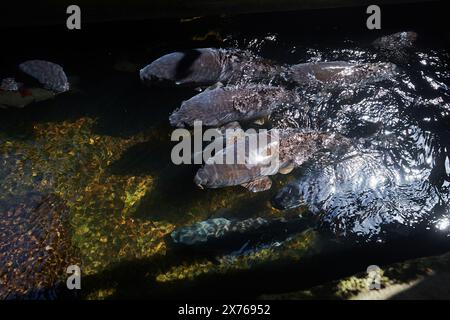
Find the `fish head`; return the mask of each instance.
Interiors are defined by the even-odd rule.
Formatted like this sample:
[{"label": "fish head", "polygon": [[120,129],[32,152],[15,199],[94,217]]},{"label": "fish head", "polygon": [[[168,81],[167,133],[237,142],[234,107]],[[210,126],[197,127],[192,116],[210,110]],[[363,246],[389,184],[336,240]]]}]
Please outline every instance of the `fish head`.
[{"label": "fish head", "polygon": [[170,124],[174,127],[178,127],[193,126],[195,120],[199,120],[202,121],[206,117],[210,116],[208,111],[208,107],[202,99],[198,99],[196,95],[190,99],[183,102],[180,107],[171,114],[169,118]]},{"label": "fish head", "polygon": [[207,170],[206,171],[204,167],[200,169],[199,169],[197,173],[194,178],[194,183],[199,187],[203,189],[205,187],[210,187],[214,185],[214,182]]},{"label": "fish head", "polygon": [[248,168],[243,164],[222,164],[206,163],[203,167],[199,169],[194,179],[194,183],[201,188],[218,188],[241,185],[249,182],[261,177],[258,167]]},{"label": "fish head", "polygon": [[174,111],[169,118],[171,125],[175,127],[193,126],[196,120],[201,121],[203,126],[216,126],[220,125],[219,119],[227,118],[227,116],[232,119],[232,114],[233,110],[229,110],[226,106],[221,95],[216,93],[217,89],[212,91],[205,91],[185,101],[181,104],[180,108]]},{"label": "fish head", "polygon": [[271,202],[273,207],[280,210],[290,209],[300,207],[303,203],[303,199],[299,184],[291,183],[280,190],[277,195],[274,196]]},{"label": "fish head", "polygon": [[206,164],[198,170],[194,178],[194,182],[198,187],[202,188],[218,188],[235,185],[240,183],[234,183],[233,176],[234,170],[233,165],[217,164]]},{"label": "fish head", "polygon": [[185,124],[186,118],[185,120],[181,112],[181,111],[176,110],[178,111],[174,111],[169,117],[169,121],[172,127],[183,128],[187,127],[186,126]]},{"label": "fish head", "polygon": [[401,37],[408,40],[409,41],[413,42],[417,40],[418,36],[418,34],[416,32],[412,31],[404,31],[406,32],[401,32]]},{"label": "fish head", "polygon": [[210,49],[195,49],[182,52],[175,52],[167,54],[159,58],[140,70],[140,77],[143,82],[150,85],[162,85],[169,84],[186,85],[195,84],[193,85],[209,84],[217,82],[222,70],[214,50]]}]

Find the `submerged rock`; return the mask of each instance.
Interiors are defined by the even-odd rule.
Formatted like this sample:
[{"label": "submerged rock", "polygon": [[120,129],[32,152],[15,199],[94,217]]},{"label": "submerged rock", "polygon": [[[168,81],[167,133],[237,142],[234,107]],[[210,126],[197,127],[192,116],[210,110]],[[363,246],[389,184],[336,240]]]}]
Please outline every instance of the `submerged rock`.
[{"label": "submerged rock", "polygon": [[71,244],[71,238],[66,222],[67,208],[56,195],[47,195],[31,194],[25,201],[10,209],[0,213],[0,299],[48,299],[55,298],[56,289],[59,282],[67,276],[66,271],[67,267],[79,263],[76,252]]},{"label": "submerged rock", "polygon": [[53,91],[57,93],[67,92],[70,88],[70,86],[67,77],[63,69],[60,65],[48,61],[40,60],[31,60],[23,62],[19,66],[20,70],[25,73],[39,81],[45,88]]},{"label": "submerged rock", "polygon": [[300,97],[295,92],[279,87],[264,85],[236,85],[207,90],[182,103],[181,107],[172,113],[169,119],[172,126],[182,127],[186,126],[193,126],[194,121],[198,120],[202,121],[202,125],[211,126],[220,126],[227,123],[235,121],[247,121],[265,117],[269,115],[276,109],[282,107],[297,107],[305,110],[307,107]]}]

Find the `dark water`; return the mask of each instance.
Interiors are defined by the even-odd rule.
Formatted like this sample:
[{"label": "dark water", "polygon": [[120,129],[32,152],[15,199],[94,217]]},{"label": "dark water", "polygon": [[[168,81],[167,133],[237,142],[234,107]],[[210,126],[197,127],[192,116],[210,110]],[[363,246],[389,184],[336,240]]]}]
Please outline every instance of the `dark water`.
[{"label": "dark water", "polygon": [[[56,28],[5,30],[3,41],[9,49],[1,52],[0,75],[14,75],[17,64],[27,59],[45,59],[61,64],[72,79],[74,90],[55,99],[31,105],[19,110],[0,110],[1,179],[0,208],[4,210],[30,191],[58,194],[69,205],[74,245],[80,250],[86,277],[85,297],[207,297],[230,296],[255,297],[263,293],[274,293],[305,288],[360,271],[372,264],[384,264],[448,251],[448,210],[450,98],[448,88],[450,84],[448,34],[439,17],[439,6],[428,5],[425,9],[419,6],[389,7],[383,15],[384,26],[380,33],[365,30],[364,8],[239,16],[229,18],[209,17],[188,22],[162,21],[90,25],[77,34]],[[171,164],[168,115],[184,100],[197,93],[192,88],[147,88],[140,83],[137,70],[161,55],[176,50],[199,47],[231,47],[242,48],[282,63],[341,60],[357,62],[387,61],[369,46],[378,35],[413,29],[421,37],[407,60],[399,63],[401,74],[397,78],[346,92],[304,92],[314,109],[315,126],[323,130],[336,131],[353,138],[369,150],[382,153],[393,172],[412,178],[406,187],[386,188],[382,199],[411,209],[396,215],[385,207],[381,210],[388,219],[402,218],[414,229],[391,238],[389,231],[383,233],[382,243],[372,242],[372,230],[364,240],[348,238],[337,221],[361,221],[361,206],[348,207],[348,203],[361,198],[357,190],[344,189],[345,196],[329,204],[329,213],[315,231],[310,230],[280,246],[267,246],[242,258],[201,256],[194,252],[179,252],[166,247],[164,239],[174,228],[216,216],[234,218],[297,216],[302,213],[315,226],[318,219],[301,208],[281,212],[271,207],[271,199],[289,182],[302,181],[303,186],[312,186],[308,193],[321,201],[321,187],[328,185],[329,177],[320,163],[305,171],[298,170],[288,177],[276,177],[271,191],[252,195],[243,189],[199,190],[192,182],[197,167]],[[274,126],[298,126],[295,110],[286,110],[271,117]],[[365,182],[386,172],[386,167],[371,172],[352,163],[342,170],[359,172]],[[433,209],[431,214],[423,214],[413,206]]]}]

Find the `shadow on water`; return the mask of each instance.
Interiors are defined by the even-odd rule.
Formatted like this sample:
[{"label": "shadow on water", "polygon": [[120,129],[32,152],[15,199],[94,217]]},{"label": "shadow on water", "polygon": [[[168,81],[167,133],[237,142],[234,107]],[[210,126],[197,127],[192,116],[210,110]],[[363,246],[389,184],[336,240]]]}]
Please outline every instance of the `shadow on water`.
[{"label": "shadow on water", "polygon": [[158,220],[163,220],[175,223],[185,220],[184,216],[192,213],[191,211],[197,202],[201,201],[208,195],[194,185],[193,178],[195,175],[195,169],[183,166],[172,166],[164,168],[155,180],[151,192],[148,192],[141,201],[136,211],[136,216],[147,219]]},{"label": "shadow on water", "polygon": [[114,175],[151,175],[154,180],[151,188],[141,200],[135,214],[138,218],[157,220],[162,220],[175,222],[179,222],[189,209],[193,207],[193,203],[200,201],[205,195],[203,191],[196,187],[193,182],[197,166],[177,165],[173,164],[170,157],[173,144],[168,143],[170,136],[170,131],[168,127],[158,131],[158,136],[151,139],[145,142],[136,144],[124,152],[121,157],[108,168],[109,172]]},{"label": "shadow on water", "polygon": [[[186,215],[200,214],[204,217],[248,218],[256,215],[261,217],[273,214],[273,209],[270,204],[270,200],[276,192],[275,186],[269,191],[257,193],[252,193],[240,186],[232,187],[225,189],[208,189],[202,190],[195,185],[193,180],[199,166],[191,165],[174,165],[170,158],[172,145],[163,140],[157,138],[131,146],[117,161],[111,164],[108,170],[115,175],[144,175],[149,174],[154,177],[154,182],[151,188],[141,200],[135,215],[141,219],[164,220],[178,224],[186,219]],[[229,205],[220,207],[217,211],[208,211],[215,199],[229,196],[235,198],[239,201],[233,201]],[[276,184],[286,179],[281,178],[274,178]]]},{"label": "shadow on water", "polygon": [[[256,215],[263,216],[271,212],[270,200],[275,192],[275,187],[270,191],[258,193],[251,193],[239,186],[225,189],[210,189],[202,190],[195,185],[193,180],[199,165],[174,165],[171,159],[171,151],[176,142],[170,142],[171,127],[161,126],[156,128],[155,133],[147,141],[134,145],[124,152],[121,157],[109,166],[108,171],[114,175],[131,175],[135,176],[150,175],[154,178],[152,187],[141,200],[135,214],[140,218],[170,221],[178,224],[186,219],[182,217],[202,212],[203,217],[215,216],[239,218],[246,218]],[[221,198],[221,194],[238,198],[239,200],[216,211],[206,212],[215,198]],[[284,179],[276,178],[278,182]]]},{"label": "shadow on water", "polygon": [[439,300],[447,300],[450,295],[450,289],[447,284],[450,282],[450,275],[447,273],[440,273],[429,276],[426,278],[421,280],[408,289],[396,294],[388,299],[395,300],[422,300],[426,299]]},{"label": "shadow on water", "polygon": [[[1,71],[14,72],[14,66],[26,59],[41,58],[62,64],[69,75],[76,78],[73,91],[59,96],[52,100],[34,104],[22,109],[0,110],[0,132],[10,139],[32,139],[33,127],[36,123],[69,121],[85,117],[96,118],[95,134],[128,138],[139,133],[149,136],[148,141],[131,146],[108,169],[112,175],[133,176],[151,175],[155,181],[139,203],[134,215],[143,220],[161,220],[178,225],[214,216],[245,218],[252,216],[273,214],[269,201],[278,188],[274,185],[269,192],[252,194],[240,187],[217,190],[200,190],[194,185],[193,180],[197,166],[174,166],[170,160],[168,116],[182,101],[197,93],[191,88],[147,88],[139,81],[138,70],[160,55],[177,50],[190,52],[178,67],[178,75],[183,76],[199,53],[189,49],[197,47],[222,46],[248,48],[268,58],[274,58],[286,63],[300,63],[312,58],[320,58],[321,49],[328,52],[330,48],[354,48],[361,38],[376,38],[376,33],[367,34],[364,21],[354,21],[355,15],[365,11],[358,9],[346,11],[310,12],[254,15],[219,19],[201,19],[184,27],[178,21],[123,24],[99,26],[90,26],[78,34],[44,29],[28,30],[3,34],[5,43],[11,38],[28,39],[20,45],[2,53],[0,65]],[[362,271],[370,264],[381,265],[415,257],[440,253],[450,250],[448,240],[427,234],[416,239],[407,238],[392,245],[348,248],[334,244],[316,256],[307,257],[299,261],[280,261],[275,263],[258,265],[248,270],[202,275],[193,280],[178,280],[164,283],[155,281],[155,275],[183,264],[199,261],[199,257],[169,250],[166,255],[117,263],[101,273],[83,277],[84,292],[88,295],[99,289],[115,286],[117,290],[112,298],[179,298],[256,297],[264,293],[275,293],[303,289]],[[440,115],[439,106],[423,108],[418,100],[418,108],[407,111],[421,120],[425,117],[437,120],[421,123],[425,129],[439,131],[443,149],[437,163],[437,179],[445,177],[445,156],[450,157],[449,118]],[[437,94],[417,71],[411,78],[425,99],[433,99]],[[214,40],[194,41],[193,37],[219,28],[230,38],[223,42]],[[130,72],[120,72],[113,69],[117,59],[131,60],[136,68]],[[394,29],[399,28],[397,15],[388,10],[384,16],[387,29],[394,20]],[[403,15],[407,21],[401,28],[413,27],[423,14],[409,17],[407,9]],[[360,129],[370,135],[379,129],[369,126]],[[343,21],[349,21],[349,26],[334,28]],[[446,31],[438,26],[436,38]],[[423,34],[431,39],[435,30]]]},{"label": "shadow on water", "polygon": [[135,144],[123,152],[119,159],[112,163],[108,169],[111,174],[118,175],[134,175],[138,176],[143,175],[154,175],[168,167],[173,168],[174,166],[171,160],[171,151],[173,147],[177,142],[171,142],[170,140],[172,129],[167,125],[163,124],[154,127],[149,133],[149,137],[147,141]]},{"label": "shadow on water", "polygon": [[[307,255],[298,260],[292,260],[286,259],[254,266],[249,270],[234,270],[223,273],[212,273],[201,275],[192,280],[175,280],[168,282],[157,282],[156,276],[172,267],[187,262],[194,262],[198,259],[194,256],[185,257],[169,251],[165,256],[161,255],[151,258],[124,262],[114,266],[109,270],[83,278],[84,294],[87,295],[100,289],[115,287],[115,294],[108,298],[125,298],[184,299],[247,298],[256,298],[263,294],[274,294],[307,289],[331,281],[363,272],[370,265],[376,264],[381,266],[428,254],[440,254],[450,249],[449,241],[437,235],[427,234],[401,240],[384,245],[375,245],[355,247],[351,247],[336,243],[329,242],[326,249],[316,255]],[[430,251],[430,243],[436,243],[438,239],[440,244]],[[415,274],[411,274],[411,279],[404,275],[404,281],[412,280]],[[386,255],[386,250],[390,251],[391,255]]]}]

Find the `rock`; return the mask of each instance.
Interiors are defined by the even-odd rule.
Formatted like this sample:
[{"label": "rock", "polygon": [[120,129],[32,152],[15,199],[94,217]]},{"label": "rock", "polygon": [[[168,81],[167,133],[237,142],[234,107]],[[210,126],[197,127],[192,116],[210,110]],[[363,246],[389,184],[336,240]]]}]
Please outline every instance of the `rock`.
[{"label": "rock", "polygon": [[67,92],[71,88],[67,78],[67,77],[63,69],[60,65],[48,61],[40,60],[30,60],[24,62],[19,65],[19,69],[23,72],[34,78],[40,82],[45,88],[53,91],[57,93]]},{"label": "rock", "polygon": [[25,201],[7,210],[0,213],[0,299],[49,299],[54,298],[60,281],[65,281],[67,267],[71,265],[79,265],[77,251],[72,247],[70,234],[67,223],[67,208],[56,195],[33,194],[27,196]]}]

